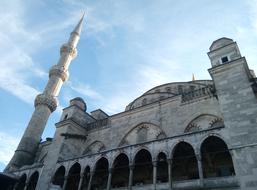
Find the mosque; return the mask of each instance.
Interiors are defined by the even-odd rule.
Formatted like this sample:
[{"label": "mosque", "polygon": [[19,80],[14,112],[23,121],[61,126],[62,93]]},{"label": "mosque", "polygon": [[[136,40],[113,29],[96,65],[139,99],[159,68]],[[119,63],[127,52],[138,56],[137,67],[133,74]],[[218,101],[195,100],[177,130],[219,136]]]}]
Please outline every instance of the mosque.
[{"label": "mosque", "polygon": [[27,127],[13,156],[6,168],[0,175],[0,182],[4,181],[5,189],[26,190],[146,190],[198,190],[202,189],[219,190],[257,190],[257,80],[253,71],[249,69],[245,57],[241,56],[237,43],[231,39],[224,37],[213,42],[209,49],[208,56],[212,65],[208,72],[213,80],[194,80],[187,82],[169,83],[154,87],[137,98],[127,105],[124,111],[113,115],[109,115],[100,109],[88,112],[86,102],[80,96],[70,100],[70,105],[64,108],[59,122],[57,122],[54,136],[41,143],[41,137],[50,115],[56,109],[58,102],[57,98],[62,86],[68,79],[68,70],[71,62],[77,55],[76,47],[79,41],[83,22],[83,16],[72,32],[68,41],[60,48],[60,58],[58,63],[50,68],[49,75],[49,80],[43,92],[36,97],[34,103],[35,108]]}]

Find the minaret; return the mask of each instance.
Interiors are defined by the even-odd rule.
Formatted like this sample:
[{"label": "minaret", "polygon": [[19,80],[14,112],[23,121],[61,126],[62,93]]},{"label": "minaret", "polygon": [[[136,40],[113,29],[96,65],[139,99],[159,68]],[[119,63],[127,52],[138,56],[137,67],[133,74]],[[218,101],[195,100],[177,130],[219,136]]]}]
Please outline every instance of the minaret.
[{"label": "minaret", "polygon": [[33,113],[29,123],[25,131],[16,151],[8,165],[5,170],[6,172],[14,170],[19,168],[24,165],[28,165],[33,163],[36,151],[40,142],[41,138],[43,132],[49,117],[52,112],[56,110],[58,103],[57,97],[63,84],[68,78],[68,69],[70,64],[72,60],[76,57],[77,53],[76,47],[78,43],[80,36],[84,15],[83,15],[79,22],[73,31],[70,35],[68,42],[63,45],[60,50],[60,58],[57,64],[52,67],[49,72],[49,79],[47,84],[42,94],[39,94],[35,99],[34,103],[35,109]]}]

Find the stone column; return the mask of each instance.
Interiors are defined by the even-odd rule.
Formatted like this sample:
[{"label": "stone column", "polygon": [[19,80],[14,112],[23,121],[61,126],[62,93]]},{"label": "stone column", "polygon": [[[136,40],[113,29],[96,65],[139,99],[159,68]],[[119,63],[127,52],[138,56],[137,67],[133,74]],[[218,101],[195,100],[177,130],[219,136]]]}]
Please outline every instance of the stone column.
[{"label": "stone column", "polygon": [[68,179],[68,176],[66,176],[64,177],[64,181],[63,188],[61,189],[65,190],[66,188],[67,183]]},{"label": "stone column", "polygon": [[159,162],[156,161],[154,161],[152,162],[153,166],[153,180],[154,190],[156,190],[156,186],[157,176],[157,163]]},{"label": "stone column", "polygon": [[90,173],[90,177],[87,190],[90,190],[91,188],[92,179],[94,175],[95,172],[93,171],[91,172]]},{"label": "stone column", "polygon": [[81,173],[80,175],[80,179],[79,183],[78,190],[82,190],[81,189],[83,183],[84,177],[84,173]]},{"label": "stone column", "polygon": [[172,188],[172,159],[167,159],[168,167],[168,178],[169,190],[173,189]]},{"label": "stone column", "polygon": [[129,166],[129,181],[128,190],[132,190],[133,182],[133,171],[135,166],[132,164],[130,165]]},{"label": "stone column", "polygon": [[111,168],[109,168],[109,172],[107,184],[107,190],[110,190],[111,189],[111,185],[112,175],[113,169]]},{"label": "stone column", "polygon": [[200,182],[201,188],[203,185],[203,176],[202,161],[201,154],[197,154],[196,156],[198,164],[198,169]]}]

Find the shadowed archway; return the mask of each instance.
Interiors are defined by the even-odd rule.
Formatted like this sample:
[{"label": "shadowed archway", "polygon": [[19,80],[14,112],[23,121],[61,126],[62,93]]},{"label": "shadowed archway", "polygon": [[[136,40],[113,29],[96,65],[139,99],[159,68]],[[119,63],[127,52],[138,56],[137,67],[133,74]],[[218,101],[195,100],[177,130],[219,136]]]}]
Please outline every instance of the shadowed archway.
[{"label": "shadowed archway", "polygon": [[235,173],[231,155],[226,144],[223,140],[218,137],[214,136],[211,136],[204,140],[204,141],[201,146],[201,153],[203,165],[203,173],[205,178],[212,177],[219,177],[235,175]]},{"label": "shadowed archway", "polygon": [[142,149],[136,155],[134,161],[135,169],[134,167],[134,172],[133,185],[152,184],[153,182],[153,170],[152,159],[151,155],[148,150]]},{"label": "shadowed archway", "polygon": [[193,147],[189,144],[185,142],[179,142],[175,147],[173,151],[172,170],[172,178],[174,181],[185,180],[197,179],[199,178],[198,169],[198,165],[197,161]]},{"label": "shadowed archway", "polygon": [[79,185],[80,177],[80,175],[81,167],[79,163],[76,163],[70,168],[68,176],[67,183],[65,190],[70,190],[72,189],[77,190]]},{"label": "shadowed archway", "polygon": [[55,173],[55,175],[54,175],[52,183],[55,185],[60,185],[58,186],[63,187],[65,172],[65,168],[64,166],[60,166]]},{"label": "shadowed archway", "polygon": [[95,171],[92,180],[91,190],[93,190],[106,189],[107,185],[108,177],[109,171],[108,173],[109,165],[108,160],[105,158],[103,157],[97,161],[95,168]]},{"label": "shadowed archway", "polygon": [[38,180],[39,174],[36,170],[36,172],[34,172],[30,178],[28,185],[26,190],[35,190],[36,188],[36,187]]},{"label": "shadowed archway", "polygon": [[129,178],[129,160],[126,154],[122,153],[116,157],[116,158],[113,165],[113,175],[111,184],[113,188],[122,187],[126,187],[128,186]]}]

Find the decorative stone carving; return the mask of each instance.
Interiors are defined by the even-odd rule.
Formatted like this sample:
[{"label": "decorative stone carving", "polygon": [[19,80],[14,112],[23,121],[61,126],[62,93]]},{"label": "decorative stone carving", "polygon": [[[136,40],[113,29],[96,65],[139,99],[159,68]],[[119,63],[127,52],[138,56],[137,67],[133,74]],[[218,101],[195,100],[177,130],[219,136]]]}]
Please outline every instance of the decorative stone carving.
[{"label": "decorative stone carving", "polygon": [[190,123],[186,128],[184,132],[186,133],[187,132],[192,132],[196,131],[201,130],[199,125],[198,125],[194,123]]},{"label": "decorative stone carving", "polygon": [[73,60],[77,55],[77,51],[75,47],[72,47],[66,43],[67,44],[63,44],[60,50],[60,54],[66,53],[72,56]]},{"label": "decorative stone carving", "polygon": [[222,118],[216,118],[209,123],[209,124],[211,128],[214,127],[223,127],[224,126],[224,122]]},{"label": "decorative stone carving", "polygon": [[56,76],[62,79],[63,82],[67,81],[67,80],[69,76],[68,71],[64,69],[64,67],[57,65],[55,65],[50,69],[49,74],[49,78],[52,76]]},{"label": "decorative stone carving", "polygon": [[35,97],[34,106],[37,107],[39,105],[46,105],[51,111],[52,112],[56,110],[58,103],[58,101],[56,97],[51,96],[44,94],[41,94],[37,95],[36,99]]}]

